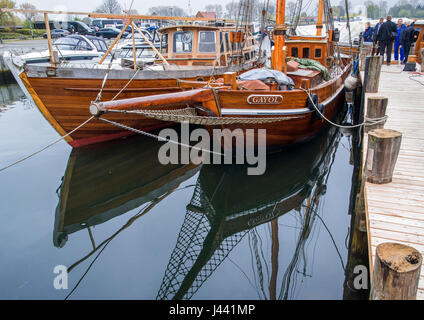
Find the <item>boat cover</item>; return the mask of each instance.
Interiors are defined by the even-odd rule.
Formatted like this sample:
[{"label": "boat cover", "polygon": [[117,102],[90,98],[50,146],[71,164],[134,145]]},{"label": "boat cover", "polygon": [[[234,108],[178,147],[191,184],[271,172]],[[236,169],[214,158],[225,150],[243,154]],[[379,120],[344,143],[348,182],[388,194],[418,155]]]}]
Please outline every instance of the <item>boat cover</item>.
[{"label": "boat cover", "polygon": [[281,86],[289,86],[294,87],[294,83],[293,80],[282,72],[275,70],[264,68],[257,68],[248,71],[244,73],[239,76],[239,79],[243,81],[256,80],[266,81],[268,79],[273,79]]}]

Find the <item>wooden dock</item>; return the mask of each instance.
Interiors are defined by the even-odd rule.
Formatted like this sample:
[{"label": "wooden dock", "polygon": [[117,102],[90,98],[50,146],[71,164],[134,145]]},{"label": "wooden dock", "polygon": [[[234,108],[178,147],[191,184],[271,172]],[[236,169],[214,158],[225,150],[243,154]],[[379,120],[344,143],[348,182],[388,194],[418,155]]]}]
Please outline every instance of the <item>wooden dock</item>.
[{"label": "wooden dock", "polygon": [[[371,275],[372,275],[376,246],[385,242],[393,242],[405,244],[414,247],[424,256],[424,86],[410,79],[411,74],[407,72],[402,72],[403,66],[395,65],[389,66],[383,65],[381,75],[378,94],[366,94],[365,104],[369,96],[383,96],[388,98],[387,114],[388,118],[385,128],[399,131],[403,134],[401,147],[392,182],[382,185],[366,183],[364,192],[369,244]],[[424,267],[422,267],[417,299],[424,300]],[[365,133],[363,159],[365,164],[368,137]],[[416,79],[424,83],[424,76]]]}]

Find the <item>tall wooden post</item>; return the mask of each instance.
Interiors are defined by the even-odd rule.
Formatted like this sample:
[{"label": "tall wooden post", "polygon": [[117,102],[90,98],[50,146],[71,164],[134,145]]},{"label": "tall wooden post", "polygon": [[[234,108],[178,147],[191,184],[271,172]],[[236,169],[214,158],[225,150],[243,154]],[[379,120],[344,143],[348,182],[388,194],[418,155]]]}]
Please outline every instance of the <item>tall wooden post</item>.
[{"label": "tall wooden post", "polygon": [[[375,97],[370,97],[368,98],[367,107],[367,118],[370,119],[377,119],[381,118],[385,116],[388,103],[388,99],[389,98],[385,97],[373,96]],[[368,132],[375,129],[379,129],[384,127],[385,122],[381,122],[379,123],[374,125],[368,126],[365,127],[365,132]]]},{"label": "tall wooden post", "polygon": [[50,57],[50,61],[52,65],[55,65],[56,62],[55,59],[53,52],[52,40],[51,35],[50,26],[48,17],[48,13],[45,12],[44,14],[44,18],[46,27],[46,31],[48,43],[49,53]]},{"label": "tall wooden post", "polygon": [[374,272],[370,295],[370,300],[415,300],[417,293],[421,267],[422,263],[422,255],[412,247],[396,243],[382,243],[376,248],[376,252],[374,266]]},{"label": "tall wooden post", "polygon": [[379,84],[381,71],[382,61],[383,63],[383,57],[381,56],[370,56],[366,58],[366,63],[367,85],[365,89],[367,93],[377,93],[379,88]]},{"label": "tall wooden post", "polygon": [[380,184],[390,183],[392,181],[392,177],[399,153],[402,139],[402,134],[398,131],[386,129],[377,129],[368,133],[368,145],[366,165],[366,173],[367,181],[371,183]]},{"label": "tall wooden post", "polygon": [[285,61],[283,61],[283,48],[285,45],[285,0],[277,0],[276,17],[276,25],[274,29],[274,48],[273,59],[274,63],[273,68],[279,71],[283,71],[283,66]]},{"label": "tall wooden post", "polygon": [[316,28],[317,30],[316,35],[318,36],[322,36],[323,22],[323,15],[324,7],[323,0],[319,0],[318,13]]}]

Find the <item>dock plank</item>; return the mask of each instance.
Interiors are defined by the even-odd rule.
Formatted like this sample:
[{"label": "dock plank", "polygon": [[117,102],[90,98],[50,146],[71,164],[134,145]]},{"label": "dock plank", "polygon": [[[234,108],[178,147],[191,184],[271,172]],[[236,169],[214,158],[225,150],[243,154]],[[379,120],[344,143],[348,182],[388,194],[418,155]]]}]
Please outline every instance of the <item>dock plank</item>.
[{"label": "dock plank", "polygon": [[[380,81],[378,94],[366,94],[366,100],[371,96],[385,96],[390,100],[387,109],[388,119],[384,128],[397,130],[403,133],[401,148],[395,169],[392,183],[381,185],[366,183],[365,185],[367,226],[369,235],[370,261],[374,262],[376,248],[380,243],[391,242],[402,243],[413,247],[418,250],[424,255],[424,103],[424,88],[416,82],[409,79],[410,73],[402,71],[402,66],[383,66]],[[422,269],[418,288],[417,299],[424,300],[424,267]],[[368,138],[365,133],[364,142],[364,165],[366,158],[367,142]]]}]

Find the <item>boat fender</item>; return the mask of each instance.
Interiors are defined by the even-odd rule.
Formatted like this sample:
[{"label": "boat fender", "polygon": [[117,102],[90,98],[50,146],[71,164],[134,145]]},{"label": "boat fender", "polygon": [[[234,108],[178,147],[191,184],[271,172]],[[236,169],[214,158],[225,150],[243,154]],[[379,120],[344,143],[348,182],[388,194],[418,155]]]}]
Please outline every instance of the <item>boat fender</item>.
[{"label": "boat fender", "polygon": [[358,80],[357,78],[350,75],[349,78],[348,76],[344,82],[345,87],[346,91],[350,92],[356,89],[358,85]]},{"label": "boat fender", "polygon": [[319,99],[317,94],[311,94],[309,98],[308,96],[307,107],[307,108],[313,111],[315,111],[316,110],[314,106],[318,106],[319,102]]},{"label": "boat fender", "polygon": [[320,114],[315,110],[316,115],[319,120],[321,120],[324,118],[320,115],[322,114],[325,115],[325,105],[323,104],[319,104],[318,106],[318,110],[322,113]]}]

